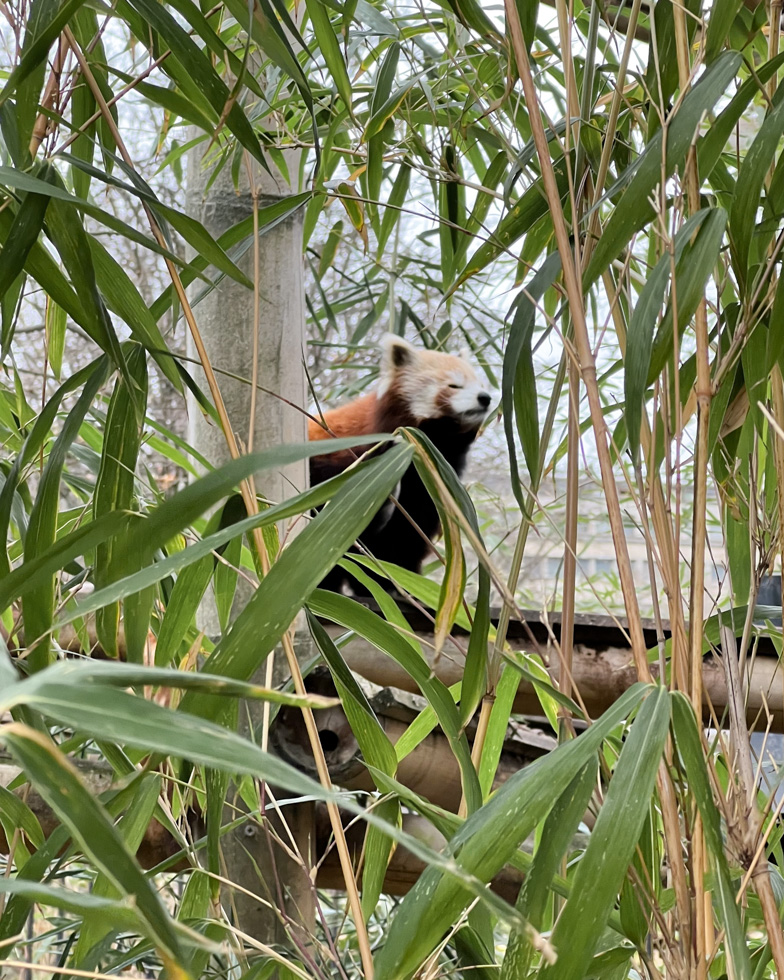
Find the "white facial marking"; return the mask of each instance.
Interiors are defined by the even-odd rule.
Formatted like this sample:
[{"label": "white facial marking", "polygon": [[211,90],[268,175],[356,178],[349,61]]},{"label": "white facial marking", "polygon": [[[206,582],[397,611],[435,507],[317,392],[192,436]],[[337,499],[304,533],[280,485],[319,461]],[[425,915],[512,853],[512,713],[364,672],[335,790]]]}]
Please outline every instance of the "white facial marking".
[{"label": "white facial marking", "polygon": [[418,350],[399,338],[387,335],[383,343],[383,352],[378,389],[380,397],[396,384],[415,418],[422,420],[447,416],[464,419],[469,425],[477,425],[486,417],[491,397],[485,384],[478,376],[471,362],[452,355]]},{"label": "white facial marking", "polygon": [[479,380],[474,380],[464,385],[461,389],[453,391],[451,401],[452,410],[457,414],[471,413],[480,411],[486,413],[487,407],[482,405],[479,400],[479,396],[486,393],[486,390]]}]

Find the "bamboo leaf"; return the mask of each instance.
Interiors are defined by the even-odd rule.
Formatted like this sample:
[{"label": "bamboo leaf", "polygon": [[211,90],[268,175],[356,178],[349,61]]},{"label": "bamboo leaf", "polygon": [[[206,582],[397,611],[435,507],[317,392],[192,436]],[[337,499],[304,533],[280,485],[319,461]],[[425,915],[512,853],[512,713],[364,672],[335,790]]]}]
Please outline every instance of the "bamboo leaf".
[{"label": "bamboo leaf", "polygon": [[757,225],[757,212],[761,204],[760,200],[764,182],[775,156],[784,128],[784,91],[779,90],[772,110],[765,119],[745,155],[739,170],[735,196],[730,210],[729,225],[730,236],[736,267],[740,275],[745,275],[750,263],[750,254],[754,232]]},{"label": "bamboo leaf", "polygon": [[411,676],[434,711],[460,767],[463,787],[469,808],[473,810],[481,806],[481,796],[475,770],[471,761],[467,742],[456,706],[446,687],[434,675],[427,662],[395,628],[355,601],[344,596],[317,589],[309,598],[308,607],[310,611],[357,633],[393,659]]},{"label": "bamboo leaf", "polygon": [[[544,817],[580,770],[595,757],[603,739],[638,703],[650,688],[635,684],[581,736],[513,775],[483,807],[469,817],[449,842],[448,853],[456,864],[487,882],[507,863],[518,846]],[[404,980],[421,965],[470,899],[469,893],[435,868],[429,868],[420,877],[417,883],[400,904],[376,963],[378,980]]]},{"label": "bamboo leaf", "polygon": [[[595,761],[589,763],[577,774],[557,801],[544,823],[539,844],[519,895],[517,903],[518,908],[535,929],[542,929],[546,904],[554,878],[570,846],[580,823],[584,817],[592,794],[597,784],[597,765]],[[501,972],[501,980],[510,980],[527,975],[530,968],[533,949],[524,935],[513,933],[510,937]]]},{"label": "bamboo leaf", "polygon": [[517,431],[525,457],[532,485],[536,485],[539,478],[540,454],[537,399],[534,376],[532,343],[537,305],[548,288],[553,284],[561,269],[560,257],[557,252],[547,257],[540,270],[519,293],[512,306],[514,313],[504,356],[502,382],[502,404],[513,491],[523,512],[527,509],[520,482],[513,422],[517,422]]},{"label": "bamboo leaf", "polygon": [[[684,253],[676,269],[676,277],[678,328],[680,334],[693,316],[700,301],[704,295],[706,282],[716,266],[721,248],[728,214],[721,208],[713,208],[701,224],[694,241]],[[671,301],[654,342],[648,378],[649,385],[659,375],[672,351],[674,308]]]},{"label": "bamboo leaf", "polygon": [[[67,454],[98,391],[105,381],[108,371],[108,362],[105,358],[97,362],[92,372],[85,378],[83,390],[75,406],[69,413],[58,436],[53,445],[41,476],[24,543],[24,560],[32,562],[49,552],[55,542],[60,495],[60,481]],[[51,577],[37,588],[26,590],[22,601],[27,646],[46,635],[51,626],[54,608],[54,581]],[[27,657],[31,670],[40,669],[49,659],[49,641],[43,640]]]},{"label": "bamboo leaf", "polygon": [[345,61],[342,54],[333,28],[329,18],[327,7],[321,0],[306,0],[307,9],[321,54],[324,58],[326,65],[340,95],[347,109],[351,112],[353,101],[351,84],[349,79]]},{"label": "bamboo leaf", "polygon": [[[647,143],[643,152],[618,182],[629,184],[604,228],[584,277],[584,289],[593,284],[627,244],[635,233],[653,217],[653,210],[649,198],[662,177],[663,130],[661,130]],[[741,56],[735,51],[723,53],[708,67],[685,97],[668,124],[664,176],[669,177],[677,167],[681,166],[705,113],[709,112],[726,91],[740,66]],[[617,192],[614,186],[607,193],[611,197]]]},{"label": "bamboo leaf", "polygon": [[[506,251],[527,232],[550,209],[541,182],[537,180],[502,219],[493,233],[474,252],[452,286],[451,292],[473,275],[479,272]],[[568,183],[565,162],[562,158],[557,160],[553,164],[558,190],[562,198],[567,193]]]},{"label": "bamboo leaf", "polygon": [[642,411],[649,380],[655,326],[661,311],[671,271],[673,258],[677,264],[687,246],[709,214],[709,209],[702,209],[688,219],[675,237],[673,244],[673,256],[668,251],[662,256],[647,279],[633,310],[628,327],[624,378],[627,436],[632,457],[636,458],[639,451]]},{"label": "bamboo leaf", "polygon": [[[4,238],[0,259],[0,301],[24,268],[29,252],[37,241],[43,225],[49,198],[38,194],[27,194],[13,219],[13,223],[8,233]],[[11,337],[3,341],[3,357],[6,356]]]},{"label": "bamboo leaf", "polygon": [[[93,497],[93,515],[96,520],[106,512],[132,510],[136,465],[141,444],[142,426],[147,400],[147,369],[145,351],[140,345],[134,345],[127,354],[128,371],[136,387],[131,392],[123,378],[118,378],[110,401],[104,432],[100,468]],[[115,549],[115,539],[110,539],[96,548],[93,580],[96,588],[101,588],[127,573],[126,565]],[[98,637],[105,651],[112,657],[117,657],[117,635],[120,613],[119,604],[114,603],[103,607],[96,615],[96,626]],[[131,659],[140,660],[131,654]]]},{"label": "bamboo leaf", "polygon": [[133,897],[139,911],[161,949],[175,960],[181,958],[181,944],[174,927],[156,891],[125,847],[120,836],[103,808],[83,784],[77,772],[59,751],[39,733],[17,723],[9,723],[0,732],[0,740],[7,746],[39,793],[67,827],[81,848],[122,893]]},{"label": "bamboo leaf", "polygon": [[[151,0],[122,0],[118,8],[121,12],[128,6],[132,7],[153,31],[159,34],[174,56],[208,100],[212,108],[239,141],[262,166],[267,166],[257,137],[240,104],[233,99],[226,84],[213,68],[208,58],[164,6]],[[247,22],[247,11],[240,19],[240,23]],[[144,40],[146,34],[139,34],[140,39]]]},{"label": "bamboo leaf", "polygon": [[575,873],[572,895],[562,911],[552,935],[552,942],[558,954],[557,962],[541,970],[542,978],[583,978],[586,964],[594,954],[608,917],[616,901],[646,818],[669,728],[670,700],[667,689],[659,686],[644,702],[625,740],[586,850]]},{"label": "bamboo leaf", "polygon": [[[353,475],[331,500],[280,555],[234,623],[230,632],[220,642],[205,665],[206,672],[223,674],[238,679],[248,679],[264,661],[312,592],[338,559],[361,534],[410,463],[412,450],[404,446],[394,446],[370,463],[366,469]],[[183,709],[207,718],[215,717],[215,704],[187,693],[183,701]]]},{"label": "bamboo leaf", "polygon": [[719,920],[727,933],[729,958],[732,962],[733,976],[741,980],[749,980],[751,973],[748,948],[724,849],[719,811],[714,801],[707,772],[705,759],[695,716],[690,704],[681,693],[672,693],[672,718],[675,746],[682,760],[688,780],[703,822],[705,841],[713,863],[716,886],[712,891]]}]

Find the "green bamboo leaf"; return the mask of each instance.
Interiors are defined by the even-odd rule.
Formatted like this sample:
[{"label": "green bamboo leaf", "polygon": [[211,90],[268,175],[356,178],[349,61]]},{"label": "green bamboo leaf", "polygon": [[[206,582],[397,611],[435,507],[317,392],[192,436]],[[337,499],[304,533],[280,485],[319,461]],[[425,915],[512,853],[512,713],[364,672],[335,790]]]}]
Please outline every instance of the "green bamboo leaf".
[{"label": "green bamboo leaf", "polygon": [[144,346],[155,360],[162,373],[178,392],[183,393],[183,384],[173,357],[170,353],[156,321],[140,294],[123,268],[95,237],[91,237],[90,244],[98,285],[109,309],[120,317],[129,327],[133,338]]},{"label": "green bamboo leaf", "polygon": [[465,203],[465,190],[462,180],[461,166],[453,145],[447,144],[444,149],[441,164],[443,175],[439,184],[438,201],[439,219],[439,234],[441,250],[442,287],[446,293],[451,285],[456,264],[468,249],[468,237],[463,230],[466,222]]},{"label": "green bamboo leaf", "polygon": [[0,917],[0,946],[8,944],[10,939],[15,942],[31,910],[34,900],[26,891],[39,887],[42,880],[52,872],[52,865],[69,841],[69,834],[67,828],[61,825],[55,828],[40,848],[35,851],[13,879],[4,878],[0,880],[11,884],[0,887],[8,887],[11,894]]},{"label": "green bamboo leaf", "polygon": [[40,53],[40,42],[45,42],[47,51],[54,38],[50,36],[51,26],[57,15],[58,0],[32,0],[28,10],[21,47],[22,63],[29,62],[29,69],[24,80],[17,79],[16,116],[20,143],[24,153],[24,159],[18,161],[19,165],[29,163],[30,157],[29,147],[35,123],[38,116],[38,101],[44,80],[46,51]]},{"label": "green bamboo leaf", "polygon": [[22,832],[33,847],[37,848],[43,845],[45,838],[38,819],[23,799],[13,793],[4,786],[0,786],[0,824],[3,828],[7,842],[11,841],[17,831]]},{"label": "green bamboo leaf", "polygon": [[518,294],[512,306],[514,313],[504,356],[502,382],[502,404],[513,491],[523,512],[527,510],[519,475],[514,424],[515,420],[532,485],[537,485],[540,468],[540,453],[537,399],[533,366],[533,336],[537,305],[548,288],[553,284],[561,269],[560,256],[554,251],[545,261],[540,270]]},{"label": "green bamboo leaf", "polygon": [[[70,193],[63,187],[31,174],[0,166],[0,182],[3,186],[24,192],[29,196],[34,195],[68,204],[89,215],[130,240],[173,261],[183,265],[182,259],[174,253],[162,248],[152,239],[140,233],[134,228],[103,209]],[[79,172],[90,174],[99,174],[102,172],[80,160]],[[44,167],[40,172],[45,177],[47,171]],[[77,158],[69,158],[75,163]]]},{"label": "green bamboo leaf", "polygon": [[[14,570],[0,577],[0,610],[6,609],[12,601],[26,591],[41,588],[57,572],[78,556],[86,554],[107,538],[121,535],[131,528],[139,529],[141,519],[139,515],[113,512],[96,521],[89,521],[55,541],[53,546],[34,560],[25,562]],[[81,611],[73,613],[73,619],[79,619],[83,615]]]},{"label": "green bamboo leaf", "polygon": [[[272,230],[306,204],[315,200],[312,191],[306,191],[296,195],[286,196],[275,202],[260,208],[258,212],[259,229],[260,235]],[[236,261],[252,247],[253,235],[253,215],[242,220],[222,234],[217,240],[218,245],[225,251],[230,252],[232,260]],[[170,308],[176,295],[172,286],[168,286],[154,302],[149,310],[157,321]],[[210,264],[206,257],[199,255],[182,271],[181,278],[183,285],[188,285],[198,277]],[[221,281],[223,275],[218,275],[205,287],[205,291],[198,295],[199,301]]]},{"label": "green bamboo leaf", "polygon": [[50,366],[57,380],[61,381],[62,364],[65,342],[65,337],[67,325],[67,316],[65,311],[54,302],[51,298],[47,298],[45,325],[45,331],[47,346],[47,358]]},{"label": "green bamboo leaf", "polygon": [[[148,81],[140,80],[136,77],[120,70],[117,65],[108,65],[109,69],[113,75],[125,84],[135,83],[135,89],[147,100],[161,107],[167,112],[192,124],[206,133],[214,127],[216,121],[213,112],[205,100],[194,100],[190,98],[190,91],[186,94],[170,86],[157,85]],[[174,154],[180,155],[208,139],[205,135],[200,135],[180,146],[166,157],[165,164],[171,164],[175,158]],[[91,159],[85,162],[92,163]]]},{"label": "green bamboo leaf", "polygon": [[[493,233],[475,250],[458,276],[451,292],[473,275],[481,271],[500,255],[508,250],[518,240],[544,215],[549,212],[549,205],[540,180],[537,180],[522,196],[502,219]],[[558,191],[562,199],[569,189],[565,161],[561,158],[553,162]]]},{"label": "green bamboo leaf", "polygon": [[28,678],[17,688],[1,691],[0,700],[4,711],[25,703],[25,699],[40,706],[43,711],[53,698],[55,703],[68,686],[90,688],[117,688],[142,687],[146,685],[200,691],[212,696],[261,700],[287,707],[321,709],[333,707],[339,702],[334,698],[313,694],[303,696],[258,685],[202,672],[143,666],[121,662],[100,661],[87,659],[83,661],[60,661]]},{"label": "green bamboo leaf", "polygon": [[[3,239],[2,251],[0,251],[0,301],[24,268],[29,252],[37,241],[43,225],[48,203],[48,197],[37,194],[28,194],[22,202],[13,219],[13,223],[8,233]],[[11,337],[3,342],[2,358],[5,358]]]},{"label": "green bamboo leaf", "polygon": [[[693,242],[687,248],[676,268],[678,329],[681,337],[686,326],[690,321],[705,293],[705,284],[716,266],[722,245],[728,214],[721,208],[713,208],[702,223]],[[672,354],[673,320],[673,305],[671,301],[654,342],[647,384],[653,383]]]},{"label": "green bamboo leaf", "polygon": [[498,36],[498,30],[496,26],[485,13],[481,4],[476,0],[447,0],[448,5],[454,13],[465,26],[485,36]]},{"label": "green bamboo leaf", "polygon": [[[31,13],[27,26],[21,59],[11,72],[0,95],[0,108],[22,86],[17,102],[19,109],[20,133],[27,132],[27,140],[20,139],[20,144],[27,148],[29,141],[29,131],[37,113],[38,100],[42,85],[47,55],[53,43],[83,4],[85,0],[68,0],[61,4],[56,0],[45,0],[31,5]],[[32,16],[32,10],[36,10],[36,21]],[[21,166],[22,160],[15,158],[15,162]],[[30,78],[28,85],[23,85]]]},{"label": "green bamboo leaf", "polygon": [[[63,308],[75,322],[87,329],[87,317],[77,296],[49,252],[41,242],[36,242],[29,252],[25,267],[30,277],[36,281],[49,298]],[[0,209],[0,238],[5,239],[9,233],[13,223],[13,216],[9,209]]]},{"label": "green bamboo leaf", "polygon": [[[197,220],[161,202],[136,174],[133,183],[127,183],[75,157],[62,154],[63,158],[69,161],[80,171],[134,196],[149,205],[173,226],[191,246],[224,273],[251,289],[253,284],[230,259],[219,245]],[[181,266],[187,265],[176,253],[162,247],[155,241],[96,205],[70,194],[60,183],[52,184],[33,175],[0,166],[0,184],[21,191],[45,195],[58,204],[67,205],[89,215],[118,233]],[[93,236],[85,236],[87,242]]]},{"label": "green bamboo leaf", "polygon": [[460,768],[463,787],[469,808],[473,811],[481,805],[481,794],[457,707],[444,684],[434,675],[428,663],[394,627],[354,600],[347,597],[318,589],[308,599],[309,610],[319,616],[352,630],[389,656],[409,674],[434,710]]},{"label": "green bamboo leaf", "polygon": [[345,61],[342,53],[330,19],[327,7],[321,0],[306,0],[306,6],[320,50],[333,81],[347,109],[351,112],[353,101],[351,83],[348,74]]},{"label": "green bamboo leaf", "polygon": [[[75,406],[69,413],[52,448],[40,479],[24,542],[25,561],[33,561],[47,553],[55,542],[60,496],[60,481],[67,454],[91,405],[108,374],[108,361],[101,358],[89,376],[85,378],[84,386]],[[53,577],[38,587],[25,592],[22,602],[26,640],[28,647],[48,633],[52,623],[55,590]],[[49,643],[43,639],[27,657],[31,670],[39,669],[49,660]]]},{"label": "green bamboo leaf", "polygon": [[157,665],[166,667],[181,654],[181,647],[191,625],[194,621],[197,610],[212,577],[215,559],[209,554],[185,567],[178,575],[166,605],[166,610],[159,628],[155,651],[155,661]]},{"label": "green bamboo leaf", "polygon": [[687,699],[681,693],[672,693],[672,722],[675,747],[683,763],[690,791],[695,799],[702,818],[705,840],[712,861],[716,886],[712,892],[719,921],[727,933],[727,950],[734,976],[740,980],[750,980],[752,974],[745,931],[741,919],[735,891],[732,882],[723,843],[720,812],[714,800],[706,767],[706,762],[693,709]]},{"label": "green bamboo leaf", "polygon": [[[584,277],[584,288],[590,286],[627,245],[634,233],[651,220],[653,213],[649,198],[662,178],[662,151],[663,131],[661,130],[647,143],[643,152],[619,181],[629,183],[604,228]],[[672,116],[668,124],[664,176],[668,177],[683,163],[704,116],[727,91],[741,64],[741,55],[735,51],[722,53],[703,73]],[[608,196],[613,196],[617,192],[615,186],[608,191]]]},{"label": "green bamboo leaf", "polygon": [[[634,942],[638,949],[644,947],[650,932],[650,924],[656,905],[661,893],[661,880],[658,871],[662,861],[662,848],[660,844],[660,825],[655,800],[650,805],[639,841],[632,859],[633,877],[631,873],[627,875],[623,885],[619,902],[619,912],[625,935]],[[653,897],[649,897],[649,889],[641,890],[636,886],[639,879],[650,883],[650,887]]]},{"label": "green bamboo leaf", "polygon": [[[120,818],[115,826],[129,854],[135,855],[154,815],[162,786],[160,773],[148,773],[136,782],[128,810]],[[86,961],[87,956],[94,946],[117,928],[104,914],[94,914],[91,909],[85,911],[72,961],[77,967]],[[105,873],[100,873],[92,884],[91,895],[98,898],[119,899],[123,894]]]},{"label": "green bamboo leaf", "polygon": [[755,96],[759,93],[759,86],[766,83],[784,63],[784,53],[779,55],[761,65],[755,70],[755,74],[744,82],[730,101],[726,108],[722,110],[705,133],[699,138],[697,149],[700,176],[704,179],[713,173],[717,163],[724,152],[738,122]]},{"label": "green bamboo leaf", "polygon": [[[80,133],[71,145],[71,152],[73,156],[86,161],[90,166],[93,162],[96,140],[97,125],[95,121],[90,122],[99,107],[90,87],[86,83],[74,86],[71,96],[71,125],[73,133]],[[89,198],[91,180],[90,175],[78,169],[73,169],[71,175],[72,186],[76,196],[85,200]],[[83,50],[87,45],[80,41]]]},{"label": "green bamboo leaf", "polygon": [[377,237],[379,255],[383,254],[387,242],[392,231],[400,218],[400,210],[403,206],[407,197],[411,178],[411,168],[405,164],[401,164],[389,195]]},{"label": "green bamboo leaf", "polygon": [[[394,747],[397,758],[399,762],[414,750],[434,729],[438,723],[438,719],[432,707],[428,704],[408,726],[396,742]],[[451,697],[458,703],[462,684],[458,681],[447,689]]]},{"label": "green bamboo leaf", "polygon": [[[124,378],[118,378],[109,404],[104,431],[100,468],[93,497],[93,515],[96,520],[105,513],[121,510],[128,511],[133,509],[135,475],[147,398],[147,366],[144,348],[134,344],[125,356],[129,373],[136,387],[134,391],[129,390]],[[115,539],[109,539],[96,549],[93,577],[96,590],[129,573],[124,555],[117,553]],[[119,603],[111,603],[98,610],[96,617],[96,628],[99,641],[108,655],[117,658],[117,638],[120,616]],[[128,659],[140,660],[132,651]]]},{"label": "green bamboo leaf", "polygon": [[[475,203],[466,223],[466,229],[469,234],[464,236],[465,246],[467,248],[470,236],[476,236],[484,226],[487,215],[495,199],[491,193],[478,192],[476,198]],[[495,155],[486,169],[481,181],[483,188],[493,192],[503,178],[508,162],[508,158],[506,152],[500,151]],[[460,259],[464,262],[464,254]]]},{"label": "green bamboo leaf", "polygon": [[244,62],[211,27],[210,22],[204,15],[199,6],[189,2],[189,0],[171,0],[172,8],[187,21],[220,63],[226,63],[229,67],[233,76],[249,89],[255,95],[261,99],[265,98],[264,92],[252,72],[247,71]]},{"label": "green bamboo leaf", "polygon": [[[517,908],[536,930],[543,927],[546,904],[550,895],[553,880],[585,815],[592,794],[597,784],[597,765],[594,759],[577,774],[557,801],[544,823],[539,843],[518,898]],[[527,975],[530,969],[533,948],[524,935],[511,933],[501,972],[501,980],[513,980]]]},{"label": "green bamboo leaf", "polygon": [[725,46],[730,28],[743,4],[743,0],[715,0],[712,6],[705,39],[705,60],[707,65],[713,62]]},{"label": "green bamboo leaf", "polygon": [[541,970],[542,978],[575,979],[584,977],[585,965],[594,954],[611,910],[616,901],[646,818],[669,728],[670,714],[670,698],[667,689],[659,686],[644,702],[625,740],[588,845],[575,874],[572,897],[567,901],[551,936],[558,956],[556,963]]},{"label": "green bamboo leaf", "polygon": [[[393,128],[385,123],[379,134],[368,140],[367,155],[367,165],[365,177],[367,191],[365,196],[372,202],[380,201],[384,163],[383,158],[385,145]],[[373,116],[385,103],[390,96],[396,75],[400,52],[400,45],[394,42],[389,47],[378,70],[370,102],[370,115]],[[377,238],[380,242],[381,227],[378,222],[378,210],[373,206],[369,206]],[[379,251],[383,250],[379,244]]]},{"label": "green bamboo leaf", "polygon": [[[469,817],[449,842],[447,853],[458,866],[487,882],[508,862],[520,844],[546,815],[577,773],[595,757],[604,738],[633,709],[651,688],[635,684],[581,736],[513,775],[480,809]],[[405,980],[422,964],[471,899],[469,893],[437,868],[428,868],[400,904],[376,963],[378,980]]]},{"label": "green bamboo leaf", "polygon": [[784,128],[784,92],[778,90],[772,109],[765,119],[745,155],[739,171],[734,199],[730,210],[729,227],[731,245],[738,274],[745,278],[748,270],[753,236],[757,225],[757,212],[762,203],[761,196],[765,179],[776,154]]},{"label": "green bamboo leaf", "polygon": [[20,309],[20,304],[27,278],[25,273],[21,272],[11,284],[0,302],[0,358],[4,359],[11,345],[19,317]]},{"label": "green bamboo leaf", "polygon": [[[105,604],[124,598],[152,585],[179,571],[224,545],[234,537],[246,533],[256,527],[263,527],[322,505],[352,476],[353,472],[332,479],[283,504],[277,505],[206,538],[80,600],[78,606],[65,611],[58,618],[55,629],[102,608]],[[100,541],[115,537],[127,544],[145,535],[149,526],[141,515],[112,512],[60,538],[48,552],[32,562],[25,563],[0,580],[0,609],[6,608],[10,602],[24,591],[38,587],[53,573],[66,565],[72,558],[86,553]],[[210,498],[225,496],[233,487],[220,482],[217,487],[213,485],[206,489]],[[154,540],[168,540],[179,531],[174,529],[167,538],[159,537]],[[356,437],[345,441],[356,447]],[[286,459],[303,458],[285,454]],[[232,472],[245,472],[241,467]],[[255,469],[264,468],[257,462]],[[160,519],[157,524],[169,523]],[[315,444],[319,452],[323,448]]]},{"label": "green bamboo leaf", "polygon": [[495,688],[493,702],[478,771],[483,800],[487,799],[491,791],[507,734],[509,722],[513,709],[514,701],[520,682],[520,674],[510,666],[505,664],[501,669],[501,673]]},{"label": "green bamboo leaf", "polygon": [[[293,49],[289,39],[301,50],[308,51],[307,45],[287,13],[283,24],[268,0],[259,0],[254,5],[250,19],[247,5],[241,0],[226,0],[226,7],[240,24],[247,27],[254,42],[286,75],[294,81],[313,120],[314,133],[318,133],[314,111],[313,97],[307,78]],[[316,135],[316,151],[318,155],[318,139]]]},{"label": "green bamboo leaf", "polygon": [[[451,466],[424,433],[415,429],[403,429],[405,436],[418,449],[414,461],[417,472],[437,507],[443,526],[452,521],[458,522],[452,512],[442,503],[439,486],[434,477],[444,486],[474,536],[474,547],[479,553],[478,590],[462,682],[460,712],[464,724],[470,719],[487,688],[487,667],[488,637],[490,626],[490,572],[480,552],[484,547],[478,519],[472,500]],[[460,605],[454,593],[443,615],[444,623],[437,622],[444,636],[450,630],[460,612]],[[439,593],[438,610],[442,608],[446,595],[442,589]]]},{"label": "green bamboo leaf", "polygon": [[[90,336],[110,357],[131,384],[118,338],[102,298],[98,290],[89,245],[89,239],[81,219],[73,213],[61,199],[53,195],[48,206],[46,225],[47,234],[55,245],[84,311],[84,328]],[[50,181],[62,189],[62,182],[51,164],[46,164],[42,171],[46,178],[44,185]]]},{"label": "green bamboo leaf", "polygon": [[[230,632],[220,642],[205,665],[204,671],[247,680],[263,662],[309,596],[343,553],[356,541],[409,465],[412,453],[407,446],[394,446],[368,464],[367,469],[352,475],[331,501],[282,552],[234,623]],[[216,716],[215,705],[198,696],[186,694],[182,704],[184,710],[210,718]]]},{"label": "green bamboo leaf", "polygon": [[[393,838],[378,827],[372,825],[367,828],[363,847],[364,859],[362,878],[362,893],[361,900],[363,917],[367,923],[375,911],[384,886],[387,868],[394,845]],[[376,816],[396,826],[400,824],[401,806],[396,798],[381,801],[374,806]]]},{"label": "green bamboo leaf", "polygon": [[386,124],[400,107],[409,92],[418,81],[418,76],[410,79],[393,91],[387,99],[370,116],[361,137],[361,142],[366,143],[381,132]]},{"label": "green bamboo leaf", "polygon": [[96,895],[89,892],[81,892],[22,879],[21,877],[5,878],[0,879],[0,894],[23,896],[35,904],[52,907],[80,916],[90,913],[104,913],[108,919],[115,921],[124,928],[137,931],[143,926],[143,920],[135,909],[131,897],[119,900]]},{"label": "green bamboo leaf", "polygon": [[308,624],[314,640],[330,671],[352,731],[355,736],[364,760],[381,771],[394,775],[397,767],[397,757],[394,749],[363,692],[331,638],[319,621],[308,610]]},{"label": "green bamboo leaf", "polygon": [[177,961],[182,957],[181,943],[174,926],[155,889],[126,848],[118,832],[104,809],[82,782],[77,772],[60,752],[38,732],[18,723],[9,723],[0,732],[0,740],[7,746],[34,786],[66,826],[84,852],[122,893],[133,897],[136,905],[163,952]]},{"label": "green bamboo leaf", "polygon": [[[293,794],[333,802],[388,834],[413,854],[459,884],[467,893],[488,904],[504,922],[516,925],[521,921],[513,909],[495,896],[477,878],[466,872],[454,862],[383,819],[345,795],[330,791],[283,761],[225,728],[183,712],[169,710],[143,698],[110,688],[86,689],[77,676],[69,683],[43,685],[43,673],[38,685],[39,697],[31,700],[45,715],[70,727],[142,750],[190,760],[198,764],[234,774],[247,774],[288,790]],[[35,875],[42,877],[67,840],[67,835],[56,830],[43,849],[32,856],[20,873],[28,881]],[[15,908],[12,919],[0,918],[0,941],[15,933],[7,931],[11,925],[18,927],[20,914],[26,913],[26,907]],[[80,826],[88,826],[92,810],[78,811],[82,795],[74,794],[74,810]],[[5,734],[23,726],[14,725],[2,730],[0,738]],[[176,924],[169,920],[169,928],[176,928]],[[64,818],[70,831],[73,826]],[[90,798],[95,808],[100,805]],[[42,738],[36,732],[31,737]]]},{"label": "green bamboo leaf", "polygon": [[[208,57],[163,6],[151,0],[124,0],[117,6],[120,13],[129,6],[148,24],[148,31],[138,35],[143,42],[151,30],[157,33],[207,99],[212,108],[238,140],[262,166],[267,167],[259,141],[239,102],[233,99],[227,85],[213,68]],[[247,9],[239,19],[240,23],[247,23]],[[168,70],[165,62],[163,70]]]},{"label": "green bamboo leaf", "polygon": [[[643,406],[648,385],[653,344],[654,329],[662,308],[672,269],[673,255],[666,251],[645,282],[629,321],[626,352],[624,363],[625,411],[628,442],[632,456],[636,459],[639,449]],[[709,209],[702,209],[686,221],[675,237],[673,244],[673,250],[677,274],[677,264],[690,241],[710,213]],[[680,289],[677,288],[678,304],[680,309]]]}]

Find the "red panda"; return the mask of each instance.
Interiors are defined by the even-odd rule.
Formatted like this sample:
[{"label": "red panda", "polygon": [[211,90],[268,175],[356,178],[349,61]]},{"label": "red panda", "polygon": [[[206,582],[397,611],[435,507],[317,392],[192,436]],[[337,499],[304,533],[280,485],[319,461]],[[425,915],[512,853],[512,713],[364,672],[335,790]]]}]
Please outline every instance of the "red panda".
[{"label": "red panda", "polygon": [[[308,437],[310,441],[391,432],[400,426],[417,427],[433,442],[459,476],[464,472],[468,452],[488,411],[492,399],[463,352],[458,356],[415,348],[398,336],[389,334],[383,339],[379,381],[376,390],[345,405],[323,413],[323,424],[309,420]],[[418,572],[440,527],[436,507],[412,464],[404,474],[395,494],[399,507],[390,502],[377,513],[361,538],[362,547],[378,559]],[[346,450],[312,457],[310,464],[310,482],[315,485],[343,471],[368,447],[360,447],[356,451]],[[342,592],[348,583],[353,592],[365,591],[340,568],[334,568],[322,583],[322,588]]]}]

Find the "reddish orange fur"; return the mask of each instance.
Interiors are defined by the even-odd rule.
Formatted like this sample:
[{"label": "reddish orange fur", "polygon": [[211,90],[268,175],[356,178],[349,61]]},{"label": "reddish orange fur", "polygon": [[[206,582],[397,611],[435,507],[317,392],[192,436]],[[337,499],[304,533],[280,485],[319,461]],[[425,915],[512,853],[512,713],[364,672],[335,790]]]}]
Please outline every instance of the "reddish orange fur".
[{"label": "reddish orange fur", "polygon": [[308,419],[308,441],[357,436],[373,433],[377,414],[377,397],[375,393],[370,393],[340,407],[323,412],[323,418],[326,428],[318,422]]}]

